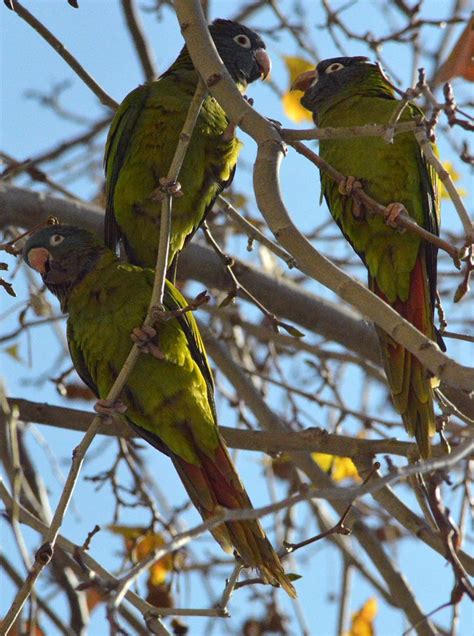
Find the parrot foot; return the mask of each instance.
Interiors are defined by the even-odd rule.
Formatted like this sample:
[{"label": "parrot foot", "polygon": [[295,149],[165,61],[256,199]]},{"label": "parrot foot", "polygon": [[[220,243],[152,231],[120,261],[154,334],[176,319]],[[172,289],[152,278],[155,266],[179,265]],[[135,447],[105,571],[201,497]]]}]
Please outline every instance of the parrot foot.
[{"label": "parrot foot", "polygon": [[[385,221],[387,225],[394,228],[398,228],[398,224],[397,221],[401,214],[403,213],[407,214],[406,207],[402,204],[397,202],[393,202],[386,206],[387,212],[385,217]],[[404,229],[399,227],[400,231],[404,231]]]},{"label": "parrot foot", "polygon": [[238,125],[234,122],[230,121],[222,134],[222,138],[221,136],[222,141],[227,142],[231,141],[235,136],[235,132]]},{"label": "parrot foot", "polygon": [[160,307],[154,307],[152,310],[152,318],[158,322],[166,322],[171,319],[182,315],[190,311],[192,311],[209,302],[210,298],[206,289],[197,295],[188,305],[179,309],[171,311],[167,311]]},{"label": "parrot foot", "polygon": [[138,347],[141,353],[149,353],[157,359],[161,360],[165,359],[165,356],[158,346],[151,341],[156,335],[156,331],[152,326],[143,326],[134,328],[131,335],[131,339]]},{"label": "parrot foot", "polygon": [[126,412],[127,406],[120,400],[113,401],[105,399],[100,399],[96,401],[94,406],[94,410],[102,419],[108,423],[112,420],[113,416],[117,414],[122,414]]},{"label": "parrot foot", "polygon": [[[227,142],[231,141],[235,137],[235,133],[237,128],[237,123],[230,121],[222,134],[221,141]],[[246,96],[248,95],[242,95],[246,102],[247,101],[250,106],[253,106],[254,100],[253,98]]]},{"label": "parrot foot", "polygon": [[166,197],[182,197],[184,194],[181,189],[181,185],[178,181],[171,179],[171,180],[165,177],[161,177],[159,180],[159,187],[157,188],[151,193],[150,198],[153,201],[162,201]]},{"label": "parrot foot", "polygon": [[350,196],[354,190],[363,188],[361,182],[353,176],[348,176],[339,182],[338,186],[338,190],[340,194],[346,196]]}]

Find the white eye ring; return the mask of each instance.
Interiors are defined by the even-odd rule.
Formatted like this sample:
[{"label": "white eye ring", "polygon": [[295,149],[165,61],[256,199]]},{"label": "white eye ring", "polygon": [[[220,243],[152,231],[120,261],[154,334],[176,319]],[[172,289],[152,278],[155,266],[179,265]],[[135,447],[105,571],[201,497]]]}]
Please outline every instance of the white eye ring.
[{"label": "white eye ring", "polygon": [[244,48],[249,49],[251,48],[251,42],[248,36],[244,34],[238,34],[240,35],[236,35],[233,39],[236,43]]},{"label": "white eye ring", "polygon": [[334,63],[330,65],[325,71],[326,74],[336,72],[344,68],[344,65],[340,63]]},{"label": "white eye ring", "polygon": [[58,245],[63,242],[64,238],[64,236],[59,234],[55,234],[50,237],[49,243],[51,246],[55,246]]}]

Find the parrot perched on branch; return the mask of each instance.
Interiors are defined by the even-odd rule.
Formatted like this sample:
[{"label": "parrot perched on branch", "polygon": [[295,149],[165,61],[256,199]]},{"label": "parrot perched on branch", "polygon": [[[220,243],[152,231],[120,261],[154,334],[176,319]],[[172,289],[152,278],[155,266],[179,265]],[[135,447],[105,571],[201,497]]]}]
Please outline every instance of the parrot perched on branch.
[{"label": "parrot perched on branch", "polygon": [[[437,249],[433,244],[422,241],[419,236],[411,232],[402,233],[392,225],[403,208],[417,223],[434,234],[439,235],[439,202],[437,192],[437,176],[425,159],[412,132],[395,135],[393,143],[388,143],[379,136],[348,136],[344,139],[320,139],[320,156],[347,178],[341,186],[321,170],[322,191],[332,215],[346,238],[367,267],[370,289],[424,334],[445,348],[434,326],[434,312],[437,281]],[[318,128],[359,126],[370,124],[387,124],[400,102],[378,66],[364,57],[341,57],[324,60],[314,70],[301,74],[292,87],[305,91],[301,104],[313,113],[313,119]],[[394,404],[401,415],[408,434],[415,436],[422,457],[430,457],[430,438],[436,431],[432,390],[439,384],[438,379],[429,375],[417,358],[381,329],[377,328],[383,360]],[[349,196],[352,188],[359,187],[390,210],[387,219],[375,215]],[[422,112],[410,102],[401,113],[400,122],[421,118]]]},{"label": "parrot perched on branch", "polygon": [[[204,519],[211,517],[221,508],[236,509],[252,508],[250,500],[231,461],[227,448],[218,430],[213,394],[214,388],[212,375],[194,316],[187,310],[184,298],[172,284],[166,281],[164,303],[166,319],[157,322],[156,329],[146,330],[150,342],[140,344],[150,353],[139,357],[120,395],[121,409],[127,422],[149,443],[170,457],[190,498]],[[114,253],[103,245],[89,231],[68,225],[57,225],[42,229],[28,239],[24,249],[25,262],[40,273],[46,286],[58,297],[63,312],[69,315],[67,329],[69,349],[78,374],[97,396],[105,400],[131,349],[131,335],[144,321],[152,293],[154,274],[152,270],[121,263]],[[211,530],[214,537],[227,552],[235,548],[246,566],[257,568],[265,582],[283,587],[292,598],[296,593],[258,520],[227,521]]]},{"label": "parrot perched on branch", "polygon": [[[185,46],[172,66],[157,80],[138,87],[125,98],[114,116],[107,139],[104,159],[106,178],[105,244],[114,250],[121,237],[129,262],[144,267],[155,267],[160,228],[161,203],[156,193],[169,170],[199,77]],[[173,203],[168,266],[170,265],[185,243],[199,227],[219,194],[232,181],[241,144],[235,137],[235,125],[212,96],[206,95],[178,179],[181,189]],[[262,39],[254,32],[243,25],[227,20],[217,19],[208,27],[219,54],[239,89],[244,92],[248,84],[259,78],[265,78],[271,70],[271,62]]]}]

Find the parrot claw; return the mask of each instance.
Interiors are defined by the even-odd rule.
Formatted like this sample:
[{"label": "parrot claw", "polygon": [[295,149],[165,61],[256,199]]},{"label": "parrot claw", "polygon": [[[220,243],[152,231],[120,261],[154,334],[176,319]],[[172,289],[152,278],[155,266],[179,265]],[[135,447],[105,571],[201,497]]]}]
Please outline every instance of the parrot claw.
[{"label": "parrot claw", "polygon": [[157,188],[151,193],[150,197],[152,201],[162,201],[166,197],[182,197],[184,194],[181,189],[181,186],[179,182],[175,180],[170,180],[164,176],[159,179],[159,187]]},{"label": "parrot claw", "polygon": [[226,142],[230,141],[235,137],[235,133],[237,126],[238,125],[234,122],[230,121],[222,134],[222,141]]},{"label": "parrot claw", "polygon": [[397,221],[400,215],[403,213],[407,214],[406,207],[402,204],[397,202],[393,202],[386,206],[387,214],[386,212],[385,220],[386,224],[394,228],[398,228],[398,224]]},{"label": "parrot claw", "polygon": [[120,400],[113,401],[105,399],[98,399],[93,408],[96,413],[105,421],[111,421],[114,415],[119,414],[124,414],[127,410],[127,406]]},{"label": "parrot claw", "polygon": [[131,335],[131,339],[137,346],[142,353],[149,353],[157,359],[162,360],[166,358],[158,346],[151,341],[156,335],[156,331],[153,327],[144,325],[145,326],[134,328]]},{"label": "parrot claw", "polygon": [[173,318],[176,318],[186,313],[197,309],[210,301],[210,297],[207,292],[207,289],[201,292],[191,301],[187,305],[176,310],[167,311],[161,306],[156,306],[152,308],[152,316],[155,321],[163,323]]},{"label": "parrot claw", "polygon": [[352,192],[356,189],[361,189],[363,184],[359,181],[353,176],[348,176],[339,182],[338,186],[338,190],[341,195],[346,196],[350,196]]}]

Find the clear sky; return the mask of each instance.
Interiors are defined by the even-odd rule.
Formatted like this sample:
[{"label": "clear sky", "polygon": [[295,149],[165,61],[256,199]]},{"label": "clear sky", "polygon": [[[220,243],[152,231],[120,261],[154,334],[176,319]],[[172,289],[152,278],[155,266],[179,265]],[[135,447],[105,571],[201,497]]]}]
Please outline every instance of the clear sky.
[{"label": "clear sky", "polygon": [[[0,10],[2,60],[1,83],[2,99],[1,148],[21,161],[44,151],[84,130],[87,123],[107,114],[90,91],[35,32],[2,4]],[[118,101],[144,79],[116,0],[80,0],[80,10],[74,10],[63,0],[24,3],[58,37],[111,96]],[[69,365],[66,353],[61,354],[50,326],[32,331],[33,346],[25,335],[18,340],[20,361],[14,361],[0,344],[0,361],[9,394],[58,404],[63,403],[51,383],[33,384],[40,376],[64,370]],[[333,596],[339,593],[340,557],[334,548],[319,544],[307,552],[313,559],[297,559],[295,569],[304,576],[297,589],[313,635],[334,634],[337,617]],[[404,565],[404,572],[425,612],[448,600],[453,578],[444,560],[423,545],[406,538],[397,545],[397,556]],[[309,232],[329,217],[325,206],[318,206],[319,180],[312,166],[290,152],[282,170],[282,187],[285,200],[301,230]],[[106,487],[98,491],[90,481],[81,481],[61,533],[80,544],[94,523],[106,526],[111,520],[110,490]],[[36,440],[30,442],[33,453],[44,468],[43,478],[51,492],[54,507],[61,473],[67,473],[70,453],[81,437],[71,432],[39,426]],[[163,71],[170,65],[183,43],[173,11],[163,8],[160,22],[152,13],[142,13],[145,29],[154,49],[158,70]],[[347,12],[354,32],[386,32],[378,0],[355,3]],[[147,453],[149,470],[157,476],[170,502],[185,501],[184,492],[167,459],[150,449]],[[304,0],[305,17],[321,58],[339,55],[328,32],[315,26],[323,23],[321,3]],[[287,34],[278,40],[266,38],[273,63],[272,79],[280,89],[287,89],[287,73],[281,56],[301,54],[293,40]],[[259,112],[294,127],[284,114],[280,100],[268,83],[257,83],[249,91]],[[251,453],[239,453],[238,466],[255,505],[268,503],[269,493],[257,490],[261,468]],[[403,46],[390,44],[383,49],[384,60],[405,87],[411,83],[411,63]],[[117,448],[114,440],[96,439],[82,475],[92,475],[112,461]],[[120,541],[105,531],[94,539],[92,552],[107,568],[116,568]],[[377,634],[396,635],[407,629],[402,616],[380,600],[376,624]],[[61,95],[61,106],[75,114],[75,119],[61,118],[32,97],[32,92],[48,92],[51,86],[68,83]],[[182,590],[177,596],[181,605],[206,606],[202,580],[195,578],[192,590]],[[101,182],[79,177],[67,185],[77,196],[89,200],[97,194]],[[375,593],[356,574],[351,603],[354,611]],[[2,334],[17,327],[15,314],[10,312],[18,301],[2,298]],[[237,626],[253,595],[248,591],[239,591],[230,605]],[[426,0],[422,15],[442,18],[452,3],[442,0]],[[235,11],[235,1],[213,1],[213,17],[231,17]],[[237,189],[252,197],[251,170],[238,169]],[[464,602],[458,636],[472,634],[472,612]],[[90,636],[101,636],[106,630],[103,609],[97,609],[93,617]],[[235,418],[224,400],[217,402],[221,423],[231,426]],[[276,22],[270,11],[262,11],[250,26],[270,26]],[[449,342],[449,353],[468,363],[469,352],[458,343]],[[95,174],[100,175],[100,153],[90,158],[79,152],[70,156],[79,168],[81,161],[93,160],[97,164]],[[3,582],[0,615],[8,609],[12,596],[12,588]],[[458,231],[459,223],[446,202],[444,227]],[[242,164],[253,163],[255,142],[246,138]],[[2,541],[8,554],[15,551],[9,528],[2,524]],[[191,634],[206,634],[206,619],[190,619]],[[26,279],[18,274],[15,285],[20,302],[26,298]],[[368,54],[361,43],[345,42],[349,55]],[[212,539],[205,537],[192,545],[204,557]],[[125,521],[139,525],[149,520],[139,509]],[[344,389],[354,394],[353,403],[359,403],[360,378]],[[441,143],[442,158],[453,159],[450,145]],[[32,548],[39,543],[37,537],[26,528],[25,534]],[[334,300],[334,296],[314,283],[311,290]],[[311,519],[305,505],[297,508],[299,519]],[[463,165],[461,186],[473,189]],[[68,401],[68,405],[90,409],[90,403]],[[191,511],[187,517],[190,525],[199,521],[198,514]],[[290,602],[279,594],[283,607],[291,614]],[[379,398],[388,418],[396,414]],[[283,9],[291,14],[292,2],[280,2]],[[434,27],[429,33],[435,43],[440,34]],[[214,634],[225,633],[225,624],[216,627]],[[51,452],[61,459],[55,467],[51,459]],[[217,581],[210,582],[216,595],[220,589]],[[435,617],[443,624],[447,611]],[[324,417],[322,411],[314,410],[315,419]],[[250,197],[251,213],[258,214]],[[308,521],[311,533],[315,531],[314,522]],[[231,574],[230,563],[223,576]],[[360,268],[355,272],[363,279]]]}]

